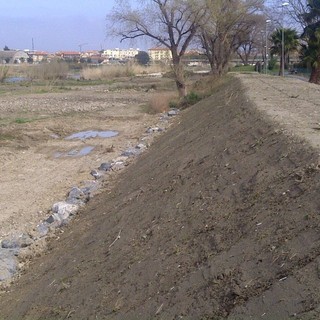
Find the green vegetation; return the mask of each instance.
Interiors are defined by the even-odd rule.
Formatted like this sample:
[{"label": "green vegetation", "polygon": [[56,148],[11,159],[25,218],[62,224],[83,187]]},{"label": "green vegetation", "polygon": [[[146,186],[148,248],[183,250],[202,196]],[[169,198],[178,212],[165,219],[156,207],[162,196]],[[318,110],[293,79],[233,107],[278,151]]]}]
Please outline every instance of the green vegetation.
[{"label": "green vegetation", "polygon": [[143,65],[145,66],[149,64],[150,60],[149,54],[147,52],[143,51],[139,51],[135,58],[138,63],[138,64]]},{"label": "green vegetation", "polygon": [[254,65],[236,65],[235,67],[231,68],[230,72],[252,72],[256,71],[254,69]]},{"label": "green vegetation", "polygon": [[308,0],[307,2],[308,12],[303,15],[306,26],[302,35],[302,39],[307,42],[302,45],[302,60],[307,63],[311,65],[311,73],[309,81],[313,83],[320,84],[320,57],[319,53],[320,49],[320,1],[314,0]]},{"label": "green vegetation", "polygon": [[16,118],[14,121],[15,123],[20,124],[28,123],[33,121],[35,120],[24,118]]},{"label": "green vegetation", "polygon": [[15,137],[9,134],[1,134],[0,132],[0,141],[4,141],[13,140],[15,139]]},{"label": "green vegetation", "polygon": [[185,96],[185,100],[188,105],[193,105],[200,101],[202,98],[201,99],[200,95],[193,91],[192,91]]},{"label": "green vegetation", "polygon": [[[273,45],[272,46],[270,51],[272,58],[275,54],[276,55],[280,56],[280,67],[279,76],[282,72],[282,66],[284,63],[284,68],[287,69],[290,63],[289,59],[289,55],[294,52],[297,51],[299,44],[299,40],[298,42],[299,37],[296,30],[288,28],[283,28],[285,29],[278,29],[271,34],[271,40]],[[282,35],[284,39],[284,61],[282,61]]]}]

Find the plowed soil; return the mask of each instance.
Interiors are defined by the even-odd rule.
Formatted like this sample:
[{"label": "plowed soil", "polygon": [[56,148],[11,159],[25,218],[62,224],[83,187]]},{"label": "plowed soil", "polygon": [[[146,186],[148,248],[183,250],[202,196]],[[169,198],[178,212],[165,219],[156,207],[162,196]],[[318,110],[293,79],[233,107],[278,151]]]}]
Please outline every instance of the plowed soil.
[{"label": "plowed soil", "polygon": [[111,190],[99,194],[55,240],[50,240],[48,252],[34,259],[18,280],[0,295],[0,319],[290,319],[320,319],[320,168],[319,157],[320,136],[319,87],[294,79],[243,75],[229,78],[219,84],[213,95],[183,112],[180,121],[163,135],[134,163],[121,173],[117,182]]}]

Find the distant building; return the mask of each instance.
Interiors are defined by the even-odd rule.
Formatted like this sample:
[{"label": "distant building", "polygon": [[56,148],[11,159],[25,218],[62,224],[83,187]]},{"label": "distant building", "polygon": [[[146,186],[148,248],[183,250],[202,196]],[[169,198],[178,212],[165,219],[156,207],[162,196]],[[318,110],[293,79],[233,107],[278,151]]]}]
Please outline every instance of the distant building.
[{"label": "distant building", "polygon": [[93,56],[98,57],[96,56],[101,56],[101,54],[99,50],[89,50],[81,53],[81,58],[88,58]]},{"label": "distant building", "polygon": [[33,63],[38,63],[43,62],[48,60],[49,54],[48,52],[40,51],[31,51],[27,54],[29,54],[30,58],[32,58]]},{"label": "distant building", "polygon": [[93,64],[100,64],[104,62],[106,58],[102,56],[101,51],[97,50],[90,50],[81,53],[81,62],[85,62]]},{"label": "distant building", "polygon": [[182,56],[182,61],[189,66],[201,66],[207,64],[208,62],[206,55],[203,52],[196,49],[193,49],[186,51],[183,57]]},{"label": "distant building", "polygon": [[156,62],[157,61],[168,61],[172,60],[172,54],[169,48],[157,47],[156,48],[152,48],[148,50],[148,54],[149,54],[151,60]]},{"label": "distant building", "polygon": [[129,49],[122,49],[117,48],[113,49],[108,49],[104,50],[103,55],[105,57],[108,59],[112,60],[113,59],[124,60],[128,60],[132,59],[138,54],[140,50],[138,48],[136,49],[131,48]]},{"label": "distant building", "polygon": [[104,62],[105,58],[104,58],[100,55],[93,55],[87,58],[87,60],[88,63],[96,64],[100,64]]},{"label": "distant building", "polygon": [[64,60],[68,60],[79,61],[81,57],[81,53],[80,52],[70,51],[60,51],[55,53],[55,56],[59,57]]},{"label": "distant building", "polygon": [[16,63],[16,64],[28,62],[29,55],[25,52],[21,50],[2,50],[4,51],[0,51],[0,64],[12,64]]}]

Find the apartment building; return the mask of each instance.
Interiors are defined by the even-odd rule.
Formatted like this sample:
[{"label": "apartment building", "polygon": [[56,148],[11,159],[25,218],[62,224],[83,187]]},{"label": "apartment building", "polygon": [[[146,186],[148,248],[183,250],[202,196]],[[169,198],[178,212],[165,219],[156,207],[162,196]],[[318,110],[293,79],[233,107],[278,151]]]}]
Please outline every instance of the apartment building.
[{"label": "apartment building", "polygon": [[138,48],[136,49],[132,48],[128,49],[122,49],[116,48],[114,49],[108,49],[104,50],[103,56],[109,59],[116,59],[121,60],[132,59],[137,55],[140,50]]},{"label": "apartment building", "polygon": [[158,61],[168,61],[172,60],[172,55],[170,49],[161,47],[155,47],[157,48],[152,48],[148,50],[148,54],[149,54],[151,60],[155,62]]}]

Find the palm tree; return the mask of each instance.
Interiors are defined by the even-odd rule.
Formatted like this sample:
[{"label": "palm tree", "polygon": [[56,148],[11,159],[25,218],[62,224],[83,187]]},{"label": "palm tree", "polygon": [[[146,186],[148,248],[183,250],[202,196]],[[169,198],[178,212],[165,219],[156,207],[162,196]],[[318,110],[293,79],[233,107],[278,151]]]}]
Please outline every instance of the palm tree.
[{"label": "palm tree", "polygon": [[[299,44],[299,37],[296,30],[288,28],[284,28],[284,29],[279,28],[271,34],[271,41],[273,45],[272,44],[271,49],[270,51],[271,55],[276,55],[280,56],[280,64],[279,75],[281,75],[281,73],[283,62],[285,65],[287,68],[286,61],[288,65],[289,63],[289,54],[295,51],[297,51]],[[283,31],[284,39],[284,61],[282,61],[282,33]]]},{"label": "palm tree", "polygon": [[320,84],[320,0],[308,0],[308,12],[303,15],[304,20],[307,25],[304,30],[302,37],[306,42],[303,46],[302,56],[303,54],[303,60],[311,65],[311,73],[309,81],[313,83]]}]

